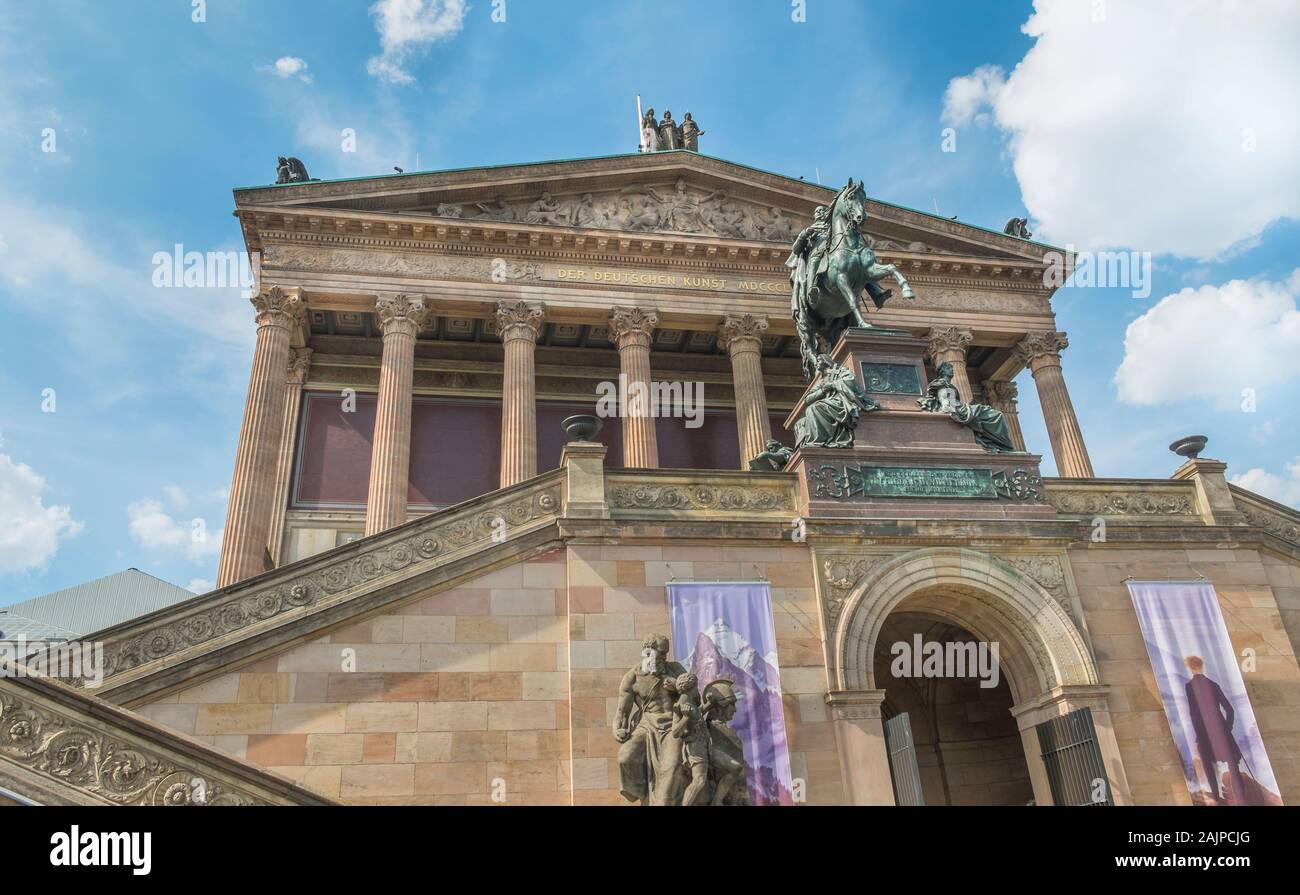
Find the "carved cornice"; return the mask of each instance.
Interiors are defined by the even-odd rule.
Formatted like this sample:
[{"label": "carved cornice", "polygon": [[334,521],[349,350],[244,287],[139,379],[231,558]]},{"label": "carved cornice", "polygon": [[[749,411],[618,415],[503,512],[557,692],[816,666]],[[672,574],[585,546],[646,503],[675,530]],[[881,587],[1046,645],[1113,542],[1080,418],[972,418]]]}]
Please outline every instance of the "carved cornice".
[{"label": "carved cornice", "polygon": [[760,351],[763,334],[769,329],[769,320],[764,316],[756,317],[750,314],[742,315],[729,315],[723,319],[718,328],[718,345],[733,354],[743,350]]},{"label": "carved cornice", "polygon": [[543,326],[545,314],[544,306],[540,303],[501,301],[497,303],[496,319],[502,343],[516,339],[524,339],[534,343]]},{"label": "carved cornice", "polygon": [[638,344],[648,347],[654,330],[658,324],[658,314],[656,310],[648,310],[637,307],[630,308],[617,308],[610,314],[608,339],[620,348]]},{"label": "carved cornice", "polygon": [[280,327],[290,331],[305,320],[306,312],[306,303],[299,289],[285,289],[279,286],[274,286],[269,289],[251,296],[250,301],[256,310],[256,321],[259,326],[271,326]]},{"label": "carved cornice", "polygon": [[1015,347],[1013,353],[1019,363],[1023,366],[1030,366],[1036,361],[1059,362],[1059,353],[1068,347],[1068,339],[1065,333],[1052,331],[1033,331],[1026,334]]},{"label": "carved cornice", "polygon": [[381,331],[385,335],[400,333],[414,338],[431,314],[431,310],[426,304],[426,298],[422,295],[409,295],[401,293],[381,294],[376,300],[376,317]]},{"label": "carved cornice", "polygon": [[951,352],[957,352],[963,360],[968,347],[973,340],[973,333],[968,329],[954,326],[939,328],[931,328],[929,335],[928,355],[938,362],[949,359],[946,355]]},{"label": "carved cornice", "polygon": [[36,790],[42,802],[136,806],[242,806],[284,804],[332,804],[331,800],[311,794],[285,780],[175,735],[147,720],[49,681],[26,678],[0,678],[0,776],[11,788]]},{"label": "carved cornice", "polygon": [[1247,523],[1295,548],[1300,548],[1300,513],[1291,508],[1269,501],[1237,486],[1230,486],[1237,506]]}]

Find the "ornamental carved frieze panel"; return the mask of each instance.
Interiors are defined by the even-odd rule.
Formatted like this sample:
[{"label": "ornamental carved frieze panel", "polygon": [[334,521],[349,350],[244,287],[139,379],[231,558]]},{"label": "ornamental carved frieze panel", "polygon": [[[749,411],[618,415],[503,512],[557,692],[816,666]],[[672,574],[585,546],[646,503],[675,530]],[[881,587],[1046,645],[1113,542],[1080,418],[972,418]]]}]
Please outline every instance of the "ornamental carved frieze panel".
[{"label": "ornamental carved frieze panel", "polygon": [[406,578],[431,570],[459,556],[500,543],[501,521],[508,536],[526,525],[558,516],[561,506],[561,488],[552,481],[500,500],[453,513],[434,513],[421,524],[401,529],[339,559],[327,554],[318,563],[252,588],[233,588],[233,592],[221,591],[183,615],[167,614],[156,624],[128,630],[104,643],[104,676],[108,680],[143,665],[177,656],[194,648],[294,613],[298,617],[348,600],[387,580]]},{"label": "ornamental carved frieze panel", "polygon": [[141,742],[129,742],[96,725],[89,724],[71,713],[63,713],[9,691],[0,692],[0,762],[9,761],[31,773],[105,801],[122,806],[230,806],[269,805],[273,803],[253,793],[216,780],[209,772],[193,764],[180,762]]},{"label": "ornamental carved frieze panel", "polygon": [[332,271],[348,273],[390,275],[436,279],[484,280],[497,283],[541,280],[543,270],[540,264],[532,262],[518,262],[503,258],[471,257],[449,257],[421,254],[350,249],[329,249],[301,246],[267,245],[263,251],[263,266],[267,268],[296,271]]},{"label": "ornamental carved frieze panel", "polygon": [[1062,513],[1096,516],[1121,516],[1130,517],[1153,516],[1196,516],[1198,512],[1194,499],[1190,494],[1171,493],[1166,491],[1073,489],[1050,488],[1047,499]]},{"label": "ornamental carved frieze panel", "polygon": [[606,493],[611,509],[634,510],[728,511],[739,513],[781,510],[794,511],[794,497],[791,487],[721,486],[703,483],[689,483],[654,485],[629,483],[612,485]]},{"label": "ornamental carved frieze panel", "polygon": [[1236,495],[1238,499],[1236,504],[1249,524],[1300,548],[1300,516],[1261,507],[1240,499],[1240,495]]}]

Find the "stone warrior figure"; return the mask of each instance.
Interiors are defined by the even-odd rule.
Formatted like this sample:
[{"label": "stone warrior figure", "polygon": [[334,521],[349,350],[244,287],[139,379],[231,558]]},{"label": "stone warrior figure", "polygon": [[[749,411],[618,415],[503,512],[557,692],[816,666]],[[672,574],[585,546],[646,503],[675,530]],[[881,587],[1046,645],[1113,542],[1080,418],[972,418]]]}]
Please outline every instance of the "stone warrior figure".
[{"label": "stone warrior figure", "polygon": [[1028,222],[1026,218],[1014,217],[1007,221],[1003,233],[1024,239],[1031,239],[1032,233],[1028,228]]},{"label": "stone warrior figure", "polygon": [[651,106],[646,112],[641,121],[641,139],[644,152],[652,152],[660,149],[658,134],[654,110]]},{"label": "stone warrior figure", "polygon": [[306,182],[317,180],[310,177],[305,166],[302,161],[295,157],[278,157],[277,174],[276,184],[282,184]]},{"label": "stone warrior figure", "polygon": [[[708,800],[713,804],[746,802],[745,787],[741,783],[745,770],[742,741],[727,725],[734,716],[737,697],[733,681],[718,678],[705,688],[702,701],[697,678],[678,663],[668,659],[669,641],[665,635],[653,634],[645,637],[641,661],[627,672],[621,681],[613,726],[614,738],[621,744],[618,755],[621,791],[625,798],[646,805],[698,804]],[[707,791],[710,782],[714,786],[711,799]]]},{"label": "stone warrior figure", "polygon": [[673,119],[670,110],[665,110],[664,116],[658,126],[660,139],[658,149],[663,150],[673,150],[682,148],[682,133],[679,127]]},{"label": "stone warrior figure", "polygon": [[921,409],[931,412],[946,413],[955,421],[971,429],[978,443],[987,450],[993,452],[1013,452],[1017,450],[1012,440],[1007,422],[1003,413],[987,405],[963,403],[957,391],[952,384],[953,369],[951,363],[943,362],[937,370],[937,378],[930,382],[926,395],[917,401]]},{"label": "stone warrior figure", "polygon": [[817,378],[807,394],[807,402],[803,416],[795,422],[794,431],[797,447],[811,446],[837,448],[853,447],[854,433],[862,413],[877,409],[881,406],[868,396],[850,369],[834,363],[828,355],[820,355],[817,359]]},{"label": "stone warrior figure", "polygon": [[774,440],[768,440],[765,444],[765,450],[748,461],[749,469],[755,471],[780,471],[785,468],[793,454],[793,450]]},{"label": "stone warrior figure", "polygon": [[621,744],[618,755],[622,795],[630,801],[638,801],[645,805],[671,805],[680,778],[682,741],[671,733],[674,717],[674,706],[677,700],[676,680],[688,672],[678,663],[668,659],[669,641],[665,635],[653,634],[644,638],[641,662],[625,674],[621,682],[613,726],[614,739]]},{"label": "stone warrior figure", "polygon": [[698,138],[704,134],[705,132],[699,128],[697,124],[693,119],[691,113],[687,111],[681,124],[681,129],[683,148],[695,152],[699,152]]}]

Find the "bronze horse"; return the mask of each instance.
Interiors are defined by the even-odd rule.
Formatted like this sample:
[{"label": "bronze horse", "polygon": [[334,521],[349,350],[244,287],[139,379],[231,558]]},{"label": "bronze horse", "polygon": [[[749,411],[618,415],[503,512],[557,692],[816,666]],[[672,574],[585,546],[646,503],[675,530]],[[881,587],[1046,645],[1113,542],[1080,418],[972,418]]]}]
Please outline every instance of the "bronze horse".
[{"label": "bronze horse", "polygon": [[825,246],[814,246],[810,252],[804,288],[797,282],[792,295],[792,310],[800,340],[801,358],[806,378],[810,380],[816,375],[819,337],[826,342],[825,351],[830,351],[846,328],[870,328],[859,306],[859,297],[865,288],[878,310],[893,293],[875,284],[884,277],[893,277],[905,299],[915,298],[912,289],[896,266],[879,262],[860,229],[866,217],[866,195],[862,183],[850,179],[829,208],[829,233],[822,238],[828,240]]}]

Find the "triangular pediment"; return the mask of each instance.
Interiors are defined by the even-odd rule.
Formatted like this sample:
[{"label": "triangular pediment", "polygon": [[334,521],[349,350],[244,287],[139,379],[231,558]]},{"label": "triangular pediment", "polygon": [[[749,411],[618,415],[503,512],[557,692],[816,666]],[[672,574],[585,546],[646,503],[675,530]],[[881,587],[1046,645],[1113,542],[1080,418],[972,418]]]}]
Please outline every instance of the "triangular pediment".
[{"label": "triangular pediment", "polygon": [[[815,206],[833,201],[835,189],[686,151],[673,151],[582,159],[243,188],[235,191],[238,208],[305,212],[311,209],[436,220],[450,225],[555,227],[575,231],[641,233],[786,245],[810,222]],[[1014,260],[1041,260],[1043,245],[872,199],[866,226],[868,237],[879,250],[900,253]]]}]

